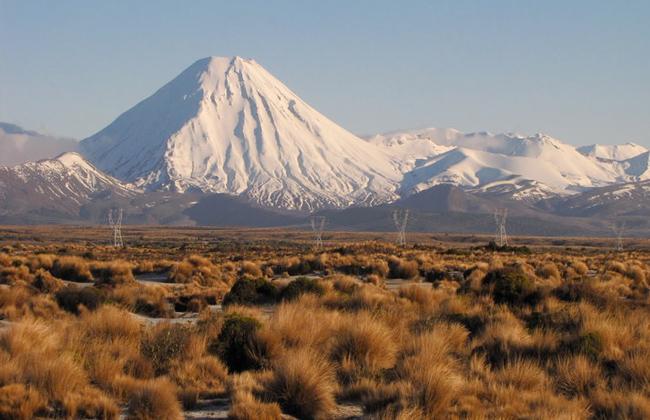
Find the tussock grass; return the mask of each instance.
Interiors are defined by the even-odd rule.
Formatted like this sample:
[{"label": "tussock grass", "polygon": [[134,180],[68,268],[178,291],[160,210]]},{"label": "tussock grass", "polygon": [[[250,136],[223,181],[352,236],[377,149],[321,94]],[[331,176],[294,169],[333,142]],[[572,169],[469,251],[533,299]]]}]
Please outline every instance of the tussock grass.
[{"label": "tussock grass", "polygon": [[265,388],[271,399],[278,402],[284,411],[300,418],[311,419],[327,419],[336,406],[334,395],[336,391],[335,371],[331,363],[315,350],[307,349],[289,351],[274,364],[272,377],[265,386]]},{"label": "tussock grass", "polygon": [[[203,240],[199,228],[182,243],[159,232],[155,240],[123,250],[77,242],[28,242],[3,245],[0,263],[0,418],[66,417],[71,418],[116,418],[122,413],[131,418],[181,418],[183,408],[196,407],[204,398],[230,397],[230,419],[320,418],[336,418],[342,402],[362,405],[365,418],[390,419],[469,418],[645,418],[650,416],[650,289],[648,285],[650,254],[644,251],[612,253],[567,248],[514,254],[484,247],[458,249],[424,245],[402,248],[373,241],[333,246],[314,254],[290,232],[287,240],[270,245],[257,237],[252,242]],[[133,273],[166,273],[160,285],[136,283]],[[184,323],[160,322],[160,318],[176,317],[175,308]],[[69,286],[70,281],[87,284]]]}]

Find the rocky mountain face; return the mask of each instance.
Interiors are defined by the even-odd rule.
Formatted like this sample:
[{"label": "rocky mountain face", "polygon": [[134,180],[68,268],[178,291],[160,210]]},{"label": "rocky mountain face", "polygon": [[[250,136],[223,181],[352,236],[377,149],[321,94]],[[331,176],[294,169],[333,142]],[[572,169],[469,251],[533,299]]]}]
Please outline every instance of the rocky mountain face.
[{"label": "rocky mountain face", "polygon": [[78,220],[80,207],[95,200],[104,200],[113,197],[129,198],[137,195],[138,191],[134,186],[124,183],[101,172],[77,153],[67,152],[55,158],[36,161],[10,167],[0,165],[0,217],[19,220],[39,221]]}]

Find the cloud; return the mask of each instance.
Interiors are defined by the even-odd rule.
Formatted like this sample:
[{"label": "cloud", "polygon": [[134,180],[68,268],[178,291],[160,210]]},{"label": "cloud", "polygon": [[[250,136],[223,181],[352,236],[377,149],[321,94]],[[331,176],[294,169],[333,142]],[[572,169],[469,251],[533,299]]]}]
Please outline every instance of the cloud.
[{"label": "cloud", "polygon": [[70,151],[76,151],[78,148],[78,142],[73,139],[55,137],[41,134],[31,131],[27,131],[15,125],[4,123],[0,123],[0,166],[11,166],[31,161],[52,158],[57,156],[62,153]]}]

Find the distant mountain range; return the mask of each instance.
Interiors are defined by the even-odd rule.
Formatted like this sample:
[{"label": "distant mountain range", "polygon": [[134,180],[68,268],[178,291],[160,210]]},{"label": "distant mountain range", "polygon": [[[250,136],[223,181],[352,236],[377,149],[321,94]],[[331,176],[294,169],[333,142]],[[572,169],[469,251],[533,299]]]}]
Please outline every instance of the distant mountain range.
[{"label": "distant mountain range", "polygon": [[239,58],[212,57],[199,60],[148,98],[126,111],[107,127],[80,142],[49,137],[0,122],[0,166],[0,201],[0,223],[102,222],[109,207],[124,207],[131,223],[275,226],[283,225],[304,226],[311,211],[327,215],[332,228],[378,230],[391,230],[390,212],[397,206],[412,209],[412,229],[448,231],[491,231],[495,208],[509,208],[514,230],[519,222],[521,233],[550,234],[608,234],[611,221],[626,218],[643,232],[650,229],[646,219],[650,212],[650,153],[645,147],[632,143],[575,147],[543,134],[528,136],[515,134],[463,133],[453,129],[426,129],[395,132],[362,138],[352,134],[317,112],[255,61]]}]

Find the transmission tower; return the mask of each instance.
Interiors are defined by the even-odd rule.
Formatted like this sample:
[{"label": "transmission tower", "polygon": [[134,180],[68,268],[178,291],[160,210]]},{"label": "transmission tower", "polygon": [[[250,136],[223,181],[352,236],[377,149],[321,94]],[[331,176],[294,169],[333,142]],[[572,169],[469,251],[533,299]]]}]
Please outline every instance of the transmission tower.
[{"label": "transmission tower", "polygon": [[393,219],[398,235],[397,241],[398,245],[402,246],[406,246],[406,228],[408,221],[409,213],[409,209],[395,209],[393,212]]},{"label": "transmission tower", "polygon": [[113,231],[113,243],[114,247],[119,248],[124,247],[123,240],[121,231],[123,216],[123,209],[120,208],[117,212],[115,218],[113,209],[109,210],[108,215],[108,220],[109,224]]},{"label": "transmission tower", "polygon": [[325,226],[326,218],[323,216],[311,216],[310,220],[312,229],[314,234],[315,248],[317,251],[323,248],[322,234]]},{"label": "transmission tower", "polygon": [[625,228],[625,223],[624,221],[620,223],[615,223],[612,225],[612,229],[614,232],[616,236],[616,243],[615,250],[621,252],[619,251],[623,251],[623,236]]},{"label": "transmission tower", "polygon": [[497,246],[502,247],[507,246],[508,242],[506,230],[507,208],[495,210],[494,218],[495,216],[496,227],[495,242]]}]

